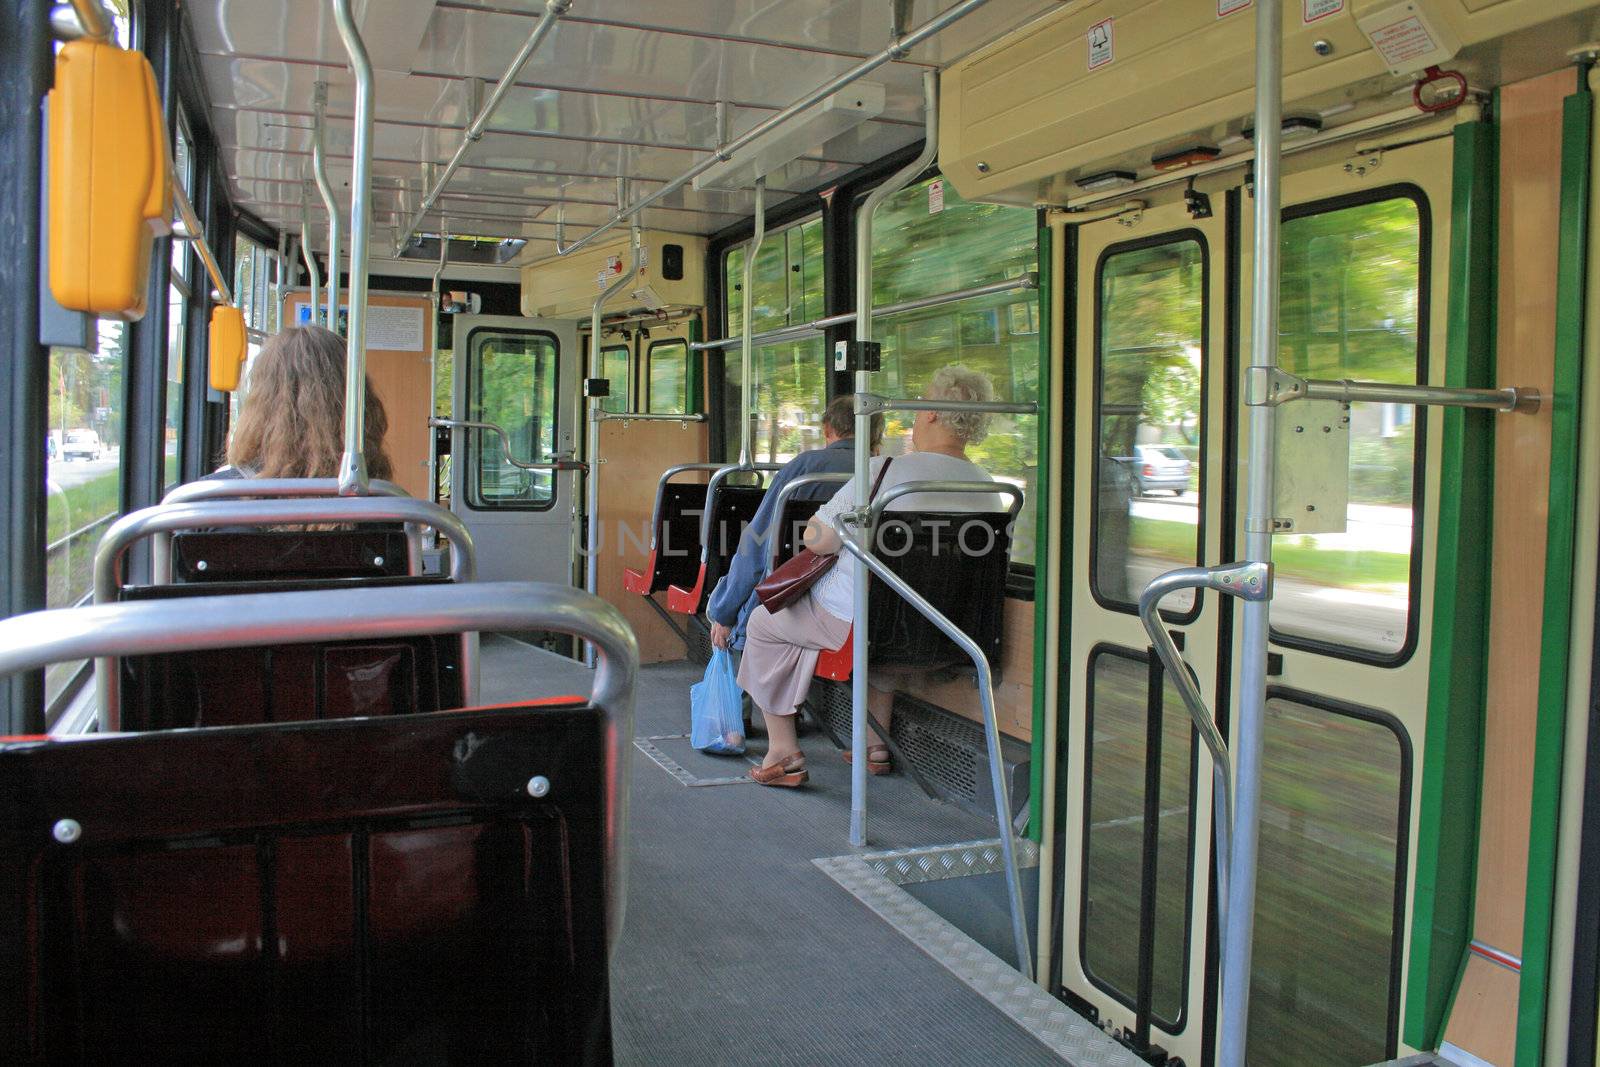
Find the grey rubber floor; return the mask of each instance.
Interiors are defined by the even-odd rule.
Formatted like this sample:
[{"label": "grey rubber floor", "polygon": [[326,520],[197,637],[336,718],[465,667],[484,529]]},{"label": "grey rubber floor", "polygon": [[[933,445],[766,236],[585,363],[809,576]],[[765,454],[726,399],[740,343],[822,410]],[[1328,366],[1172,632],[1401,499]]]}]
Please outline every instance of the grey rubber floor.
[{"label": "grey rubber floor", "polygon": [[[1055,1055],[814,867],[811,859],[848,853],[849,769],[824,735],[802,735],[812,781],[804,790],[783,790],[744,785],[687,788],[635,748],[632,770],[628,912],[613,971],[613,1013],[617,1060],[621,1064],[983,1064],[1060,1064]],[[993,826],[965,812],[927,799],[904,775],[872,779],[868,810],[872,850],[969,840],[993,835]],[[487,702],[532,695],[587,691],[587,671],[573,663],[504,639],[484,639],[482,697]],[[636,736],[688,733],[688,689],[700,672],[686,663],[644,667],[639,679]],[[749,764],[741,758],[704,756],[683,743],[657,742],[659,748],[699,778],[741,775]],[[760,738],[752,738],[752,754],[759,758]]]}]

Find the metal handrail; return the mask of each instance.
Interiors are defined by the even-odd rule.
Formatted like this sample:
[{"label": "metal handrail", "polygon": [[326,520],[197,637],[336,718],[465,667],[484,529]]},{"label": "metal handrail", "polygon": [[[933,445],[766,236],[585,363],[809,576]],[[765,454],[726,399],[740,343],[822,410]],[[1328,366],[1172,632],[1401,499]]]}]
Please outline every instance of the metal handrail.
[{"label": "metal handrail", "polygon": [[321,308],[321,276],[311,244],[309,211],[305,186],[302,181],[301,192],[301,210],[300,251],[307,270],[309,313],[310,325],[318,325]]},{"label": "metal handrail", "polygon": [[592,419],[596,422],[619,421],[652,421],[689,423],[690,422],[707,422],[707,416],[703,413],[686,413],[676,414],[653,412],[608,412],[603,410]]},{"label": "metal handrail", "polygon": [[[873,308],[873,316],[882,317],[940,306],[965,300],[1020,291],[1032,291],[1038,289],[1038,272],[1030,271],[1016,278]],[[764,345],[822,333],[832,327],[854,324],[857,313],[850,311],[752,334],[752,343]],[[741,343],[741,337],[735,336],[714,340],[691,343],[690,349],[696,351],[730,348]]]},{"label": "metal handrail", "polygon": [[1038,404],[1033,402],[991,402],[940,400],[915,398],[890,398],[868,392],[857,392],[856,397],[856,410],[858,414],[874,414],[890,411],[932,411],[1025,414],[1038,414]]},{"label": "metal handrail", "polygon": [[[854,263],[856,314],[854,333],[857,344],[864,346],[872,340],[873,219],[877,208],[920,176],[937,159],[939,144],[939,100],[937,71],[925,71],[922,79],[925,132],[920,154],[870,191],[856,213]],[[866,752],[868,705],[866,642],[857,642],[852,653],[851,725],[852,747],[857,753]],[[868,486],[872,433],[872,415],[858,402],[855,406],[855,445],[853,459],[854,507],[863,514],[870,503]],[[856,759],[851,772],[851,809],[848,841],[854,847],[864,847],[867,842],[867,760]],[[870,589],[865,570],[855,566],[853,616],[860,618],[868,617]],[[872,372],[870,362],[864,359],[857,362],[853,383],[855,394],[871,394]]]},{"label": "metal handrail", "polygon": [[[1022,897],[1008,786],[1003,765],[991,670],[987,657],[978,644],[900,577],[853,539],[844,528],[848,512],[835,517],[832,525],[841,538],[843,548],[874,576],[901,597],[962,649],[974,663],[981,706],[991,782],[995,798],[997,823],[1005,871],[1012,930],[1018,969],[1028,980],[1033,981],[1033,962]],[[863,763],[865,747],[861,739],[856,740],[857,763]],[[867,640],[855,641],[855,648],[865,651]]]},{"label": "metal handrail", "polygon": [[903,497],[923,493],[982,494],[997,494],[1011,497],[1011,503],[1007,512],[1008,522],[1013,521],[1026,500],[1023,488],[1007,482],[998,481],[984,482],[969,480],[922,480],[899,483],[884,490],[870,502],[868,513],[868,527],[875,527],[881,515],[892,502]]},{"label": "metal handrail", "polygon": [[398,258],[409,239],[435,204],[462,163],[468,150],[481,139],[485,128],[518,75],[559,19],[571,7],[571,0],[545,0],[545,9],[526,41],[495,85],[481,108],[464,132],[462,142],[430,188],[426,188],[418,209],[396,239],[394,255]]},{"label": "metal handrail", "polygon": [[[792,498],[800,489],[822,484],[833,484],[841,486],[849,480],[850,475],[842,472],[803,475],[791,479],[780,487],[774,501],[773,524],[782,523],[785,508]],[[768,554],[768,571],[777,565],[777,557],[781,544],[781,530],[770,527],[766,534],[770,542],[770,550]]]},{"label": "metal handrail", "polygon": [[715,463],[697,463],[678,464],[666,469],[659,479],[651,516],[652,526],[650,547],[653,553],[658,546],[657,541],[666,485],[676,476],[683,473],[698,472],[713,472],[723,469],[727,464]]},{"label": "metal handrail", "polygon": [[542,583],[496,582],[461,586],[389,587],[231,595],[207,598],[205,611],[196,611],[193,600],[146,601],[40,611],[0,620],[0,676],[38,669],[57,662],[272,645],[288,634],[307,642],[394,636],[538,630],[572,633],[600,650],[589,701],[605,714],[605,771],[601,784],[608,794],[606,857],[609,925],[613,946],[624,917],[626,867],[625,838],[634,695],[639,653],[634,635],[615,607],[571,587]]},{"label": "metal handrail", "polygon": [[1247,373],[1247,405],[1277,406],[1297,400],[1319,400],[1346,403],[1382,403],[1496,410],[1501,412],[1534,413],[1539,411],[1543,398],[1538,387],[1458,388],[1406,383],[1389,383],[1344,379],[1336,380],[1308,379],[1274,368],[1251,367]]},{"label": "metal handrail", "polygon": [[[351,497],[207,501],[159,505],[124,515],[105,532],[96,551],[94,565],[94,603],[111,603],[122,583],[121,563],[128,548],[140,538],[162,532],[218,527],[390,522],[430,525],[447,536],[452,548],[450,578],[457,583],[471,582],[476,575],[476,557],[470,532],[457,516],[433,503],[408,497]],[[104,659],[95,664],[100,721],[102,730],[116,729],[120,714],[118,666]],[[462,686],[468,700],[475,700],[478,684],[474,643],[466,638],[463,649]]]},{"label": "metal handrail", "polygon": [[1160,601],[1169,594],[1186,589],[1211,589],[1247,600],[1265,600],[1270,596],[1271,566],[1261,563],[1238,563],[1219,566],[1183,568],[1167,572],[1150,581],[1140,597],[1137,613],[1171,683],[1177,690],[1213,761],[1214,829],[1216,844],[1217,908],[1219,930],[1226,930],[1233,808],[1231,763],[1228,747],[1191,673],[1183,662],[1173,638],[1163,624],[1159,612]]},{"label": "metal handrail", "polygon": [[312,163],[314,180],[328,215],[328,276],[326,288],[327,304],[326,318],[327,328],[337,332],[339,301],[339,266],[341,251],[341,226],[340,215],[326,167],[325,141],[327,82],[317,81],[314,88],[313,139]]},{"label": "metal handrail", "polygon": [[989,0],[961,0],[915,29],[896,37],[882,50],[866,59],[850,70],[823,83],[787,107],[759,123],[734,141],[718,146],[705,158],[680,175],[616,213],[585,235],[567,245],[562,244],[564,237],[558,225],[556,249],[558,255],[565,256],[587,246],[619,223],[677,191],[701,174],[731,159],[734,154],[836,92],[891,61],[904,58],[914,48],[984,5]]},{"label": "metal handrail", "polygon": [[520,469],[534,471],[585,471],[589,466],[583,462],[575,460],[557,460],[549,462],[527,462],[516,459],[511,453],[508,432],[497,424],[488,422],[430,417],[428,423],[430,427],[481,431],[495,433],[500,440],[503,457],[510,465]]},{"label": "metal handrail", "polygon": [[173,180],[170,184],[174,204],[187,236],[193,244],[201,259],[221,303],[230,305],[234,303],[231,289],[205,236],[203,227],[193,206],[181,182]]},{"label": "metal handrail", "polygon": [[700,558],[702,565],[709,560],[709,546],[711,541],[715,499],[728,475],[743,473],[775,472],[781,470],[784,464],[772,463],[751,463],[722,466],[714,472],[707,484],[707,494],[705,507],[701,517],[701,551]]},{"label": "metal handrail", "polygon": [[[351,250],[344,430],[344,451],[338,476],[341,495],[360,496],[369,492],[369,479],[364,449],[366,367],[366,326],[371,213],[370,196],[374,130],[374,75],[370,58],[353,17],[350,0],[333,0],[332,6],[338,30],[348,55],[356,84],[353,124],[353,167],[350,236]],[[330,262],[330,273],[337,271],[338,265]],[[336,321],[327,323],[330,329],[336,327]]]},{"label": "metal handrail", "polygon": [[741,369],[739,404],[740,445],[738,459],[740,466],[753,464],[753,432],[751,417],[754,400],[753,340],[752,333],[755,301],[754,284],[754,270],[766,233],[766,213],[765,204],[766,178],[756,179],[754,193],[754,227],[752,237],[745,247],[742,266]]},{"label": "metal handrail", "polygon": [[[335,497],[339,496],[337,479],[264,479],[243,477],[235,479],[204,479],[175,486],[161,500],[162,505],[224,499]],[[171,581],[171,534],[160,531],[152,536],[152,583],[168,585]],[[409,522],[406,526],[408,546],[408,571],[413,574],[421,574],[422,545],[420,527]],[[368,483],[371,496],[410,497],[403,488],[390,481],[376,480]]]}]

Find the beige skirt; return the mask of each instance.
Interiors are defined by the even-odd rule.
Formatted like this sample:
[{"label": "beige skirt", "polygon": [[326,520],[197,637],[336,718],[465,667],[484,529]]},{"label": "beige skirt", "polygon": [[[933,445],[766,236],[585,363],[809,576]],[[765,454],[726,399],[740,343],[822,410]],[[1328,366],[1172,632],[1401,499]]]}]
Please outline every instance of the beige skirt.
[{"label": "beige skirt", "polygon": [[839,648],[849,636],[852,624],[819,607],[812,596],[806,595],[777,613],[769,612],[765,606],[758,606],[747,621],[745,644],[737,681],[759,709],[773,715],[792,715],[808,695],[820,650]]}]

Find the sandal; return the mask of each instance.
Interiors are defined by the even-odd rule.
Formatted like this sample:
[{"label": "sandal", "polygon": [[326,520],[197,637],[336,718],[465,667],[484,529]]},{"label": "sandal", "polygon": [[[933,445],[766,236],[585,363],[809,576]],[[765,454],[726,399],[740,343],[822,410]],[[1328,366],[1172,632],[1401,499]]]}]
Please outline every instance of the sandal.
[{"label": "sandal", "polygon": [[[890,773],[892,769],[891,754],[887,746],[880,744],[869,744],[867,748],[867,768],[869,773],[876,776]],[[853,752],[847,749],[842,752],[844,762],[848,764],[853,762]]]},{"label": "sandal", "polygon": [[752,767],[747,776],[759,785],[795,788],[809,781],[809,775],[805,768],[805,759],[803,754],[797,754],[779,763],[766,767]]}]

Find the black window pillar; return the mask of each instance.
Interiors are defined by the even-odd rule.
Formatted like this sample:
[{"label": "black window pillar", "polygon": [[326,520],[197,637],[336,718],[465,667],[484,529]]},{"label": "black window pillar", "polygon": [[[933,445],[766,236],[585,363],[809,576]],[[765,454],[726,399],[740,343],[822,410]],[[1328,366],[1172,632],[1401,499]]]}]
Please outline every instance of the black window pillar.
[{"label": "black window pillar", "polygon": [[[6,560],[0,608],[7,617],[45,607],[46,454],[45,449],[49,356],[39,337],[40,167],[42,144],[40,105],[51,79],[52,57],[48,5],[32,0],[9,0],[3,7],[7,31],[0,34],[0,112],[9,117],[0,124],[0,205],[0,232],[7,233],[9,248],[0,261],[0,331],[6,358],[0,361],[0,379],[6,394],[9,428],[0,437],[0,552]],[[0,681],[0,728],[12,734],[44,731],[43,673],[32,672]]]}]

